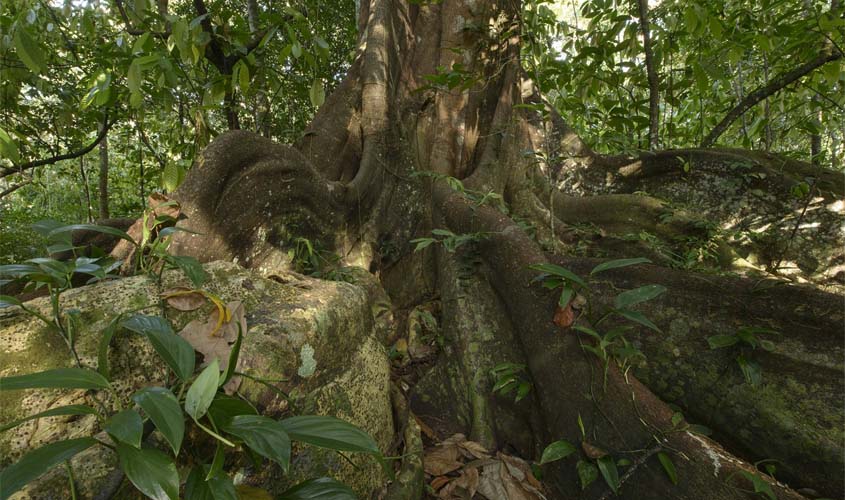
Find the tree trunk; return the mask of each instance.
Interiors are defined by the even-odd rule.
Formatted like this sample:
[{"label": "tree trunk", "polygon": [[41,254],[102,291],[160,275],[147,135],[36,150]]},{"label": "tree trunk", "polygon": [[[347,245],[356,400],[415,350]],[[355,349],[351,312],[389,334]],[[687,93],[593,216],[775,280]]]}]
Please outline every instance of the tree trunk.
[{"label": "tree trunk", "polygon": [[99,177],[98,183],[99,219],[106,219],[110,218],[108,181],[109,167],[108,137],[105,135],[99,145]]},{"label": "tree trunk", "polygon": [[643,37],[643,45],[649,88],[649,150],[656,150],[659,146],[659,83],[651,44],[651,40],[648,17],[648,9],[647,0],[637,0],[640,27]]},{"label": "tree trunk", "polygon": [[[423,392],[427,387],[451,393],[433,413],[445,416],[442,425],[478,439],[486,445],[538,460],[543,447],[559,439],[590,444],[631,461],[618,495],[623,499],[678,498],[717,500],[747,498],[753,476],[779,499],[802,498],[797,492],[772,480],[710,439],[687,432],[672,410],[632,374],[585,353],[575,329],[553,323],[559,300],[536,282],[537,273],[528,266],[556,259],[553,253],[576,255],[582,232],[562,219],[627,224],[669,234],[697,227],[683,219],[663,218],[663,204],[654,198],[630,194],[584,197],[558,191],[549,181],[557,173],[586,172],[583,180],[601,186],[612,177],[631,184],[642,177],[678,175],[678,154],[654,162],[598,157],[553,110],[535,111],[545,101],[524,74],[519,60],[520,8],[517,2],[489,0],[408,3],[397,0],[362,1],[358,23],[363,42],[346,78],[326,101],[301,139],[293,146],[280,145],[244,130],[224,133],[210,144],[173,197],[181,203],[185,232],[175,233],[171,250],[206,260],[227,259],[268,272],[294,265],[295,238],[304,238],[341,256],[342,264],[364,266],[379,277],[396,311],[406,311],[433,298],[441,303],[444,344],[431,380],[406,392],[416,414],[426,410],[417,403],[435,401]],[[582,492],[573,456],[589,461],[587,452],[577,451],[572,457],[542,467],[549,498],[607,499],[610,489],[599,479]],[[523,363],[534,386],[528,398],[519,405],[494,395],[488,371],[501,362]],[[427,88],[427,76],[459,64],[466,70],[467,88]],[[830,477],[797,484],[834,496],[842,478]],[[677,471],[678,485],[672,485],[655,453],[668,453]],[[442,242],[415,253],[416,239],[434,236]],[[550,160],[539,163],[525,151],[542,152]],[[679,305],[697,298],[678,289]],[[114,254],[123,258],[130,249],[119,245]],[[841,352],[831,362],[842,367]]]}]

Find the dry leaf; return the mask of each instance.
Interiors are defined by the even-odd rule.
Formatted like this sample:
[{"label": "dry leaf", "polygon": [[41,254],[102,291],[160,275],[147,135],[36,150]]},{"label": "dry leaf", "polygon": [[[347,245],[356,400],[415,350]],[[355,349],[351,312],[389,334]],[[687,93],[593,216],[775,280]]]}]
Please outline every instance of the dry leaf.
[{"label": "dry leaf", "polygon": [[470,467],[461,471],[461,473],[459,477],[453,481],[454,484],[468,491],[470,498],[474,497],[478,489],[479,481],[479,473],[476,467]]},{"label": "dry leaf", "polygon": [[444,476],[436,476],[430,483],[431,488],[436,491],[441,488],[451,480],[451,478]]},{"label": "dry leaf", "polygon": [[201,292],[185,287],[176,287],[166,291],[162,294],[162,298],[165,299],[169,306],[180,311],[192,311],[199,308],[206,303],[206,299]]},{"label": "dry leaf", "polygon": [[[222,369],[227,368],[232,347],[237,338],[239,324],[242,334],[247,331],[244,308],[241,302],[234,301],[225,306],[224,316],[228,317],[230,321],[223,321],[218,330],[220,311],[216,309],[204,320],[194,320],[187,324],[179,333],[187,341],[204,356],[204,364],[210,363],[213,359],[218,359]],[[229,394],[233,393],[240,384],[239,377],[233,377],[224,387],[224,391]]]},{"label": "dry leaf", "polygon": [[591,444],[586,441],[582,441],[582,448],[587,456],[592,459],[597,459],[606,456],[607,452],[602,449]]},{"label": "dry leaf", "polygon": [[439,437],[433,429],[429,426],[420,418],[416,415],[413,416],[416,422],[420,427],[421,432],[429,438],[434,441],[439,441]]},{"label": "dry leaf", "polygon": [[477,491],[488,499],[503,500],[508,499],[508,494],[500,476],[499,469],[503,467],[499,461],[494,463],[485,465],[482,468]]},{"label": "dry leaf", "polygon": [[471,441],[464,441],[458,444],[462,449],[466,450],[471,456],[470,458],[482,459],[489,458],[491,456],[487,451],[485,447],[479,443]]},{"label": "dry leaf", "polygon": [[427,450],[424,455],[424,469],[427,474],[434,476],[441,476],[460,468],[463,464],[457,460],[460,455],[457,445],[453,444],[447,444],[443,445],[438,445]]},{"label": "dry leaf", "polygon": [[574,313],[570,303],[565,307],[557,306],[553,320],[554,324],[562,328],[567,328],[573,324],[575,318]]}]

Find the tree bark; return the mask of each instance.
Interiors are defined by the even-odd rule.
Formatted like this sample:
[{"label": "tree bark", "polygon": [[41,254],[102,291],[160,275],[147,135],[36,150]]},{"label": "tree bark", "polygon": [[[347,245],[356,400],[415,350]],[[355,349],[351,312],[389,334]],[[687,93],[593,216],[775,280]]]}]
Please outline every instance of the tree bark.
[{"label": "tree bark", "polygon": [[106,219],[110,218],[109,201],[108,177],[109,173],[109,158],[108,139],[105,135],[99,145],[99,164],[98,195],[99,207],[98,214],[100,219]]},{"label": "tree bark", "polygon": [[652,49],[649,25],[647,0],[637,0],[640,27],[643,37],[643,45],[649,88],[649,150],[656,150],[659,146],[659,82]]}]

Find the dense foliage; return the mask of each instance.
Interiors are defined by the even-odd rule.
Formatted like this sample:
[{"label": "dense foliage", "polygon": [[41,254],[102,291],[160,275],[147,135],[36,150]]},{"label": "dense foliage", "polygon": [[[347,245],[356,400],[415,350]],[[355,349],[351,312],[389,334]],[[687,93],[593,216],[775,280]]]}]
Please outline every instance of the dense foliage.
[{"label": "dense foliage", "polygon": [[[32,256],[28,224],[46,217],[75,223],[108,215],[137,217],[151,192],[175,190],[199,150],[226,128],[247,128],[281,141],[294,141],[352,60],[357,33],[353,1],[264,2],[135,0],[131,2],[8,0],[0,6],[0,259],[9,262]],[[612,0],[536,0],[525,3],[523,65],[574,129],[601,153],[633,153],[639,150],[697,146],[734,106],[760,87],[826,51],[845,46],[845,20],[820,1],[772,0],[756,3],[669,0],[652,4],[647,12],[659,104],[657,144],[649,145],[649,83],[644,64],[644,45],[637,3]],[[747,109],[717,140],[718,145],[770,150],[808,159],[815,143],[817,160],[835,168],[842,166],[845,94],[845,73],[841,59],[829,61]],[[104,123],[108,128],[105,141],[96,142]]]}]

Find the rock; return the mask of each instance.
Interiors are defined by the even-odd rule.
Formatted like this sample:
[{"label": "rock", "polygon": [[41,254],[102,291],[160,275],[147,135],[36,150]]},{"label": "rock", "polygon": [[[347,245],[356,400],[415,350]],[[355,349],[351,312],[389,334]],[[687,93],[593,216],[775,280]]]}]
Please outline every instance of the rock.
[{"label": "rock", "polygon": [[[354,424],[370,434],[385,452],[393,436],[388,360],[377,337],[372,316],[373,300],[364,288],[349,283],[324,281],[298,276],[269,279],[230,263],[216,262],[204,266],[211,277],[203,289],[225,302],[240,301],[245,305],[248,328],[241,351],[239,370],[268,381],[289,395],[299,414],[333,415]],[[97,367],[98,344],[106,324],[120,312],[139,310],[146,314],[160,314],[159,293],[180,286],[191,286],[179,271],[167,271],[160,286],[147,276],[137,276],[70,290],[60,297],[63,309],[80,309],[82,328],[75,347],[84,366]],[[266,461],[256,469],[249,461],[227,458],[226,469],[240,484],[262,488],[275,495],[302,479],[329,475],[351,486],[363,498],[384,486],[386,479],[378,463],[371,456],[347,454],[356,468],[335,453],[294,444],[291,471],[286,477],[279,467]],[[59,335],[16,307],[0,309],[0,377],[73,366],[71,355]],[[98,392],[97,396],[107,408],[129,407],[129,396],[141,387],[166,384],[165,366],[144,337],[122,330],[114,338],[108,355],[115,395]],[[95,416],[53,417],[30,421],[0,435],[0,465],[5,467],[32,449],[63,439],[93,435],[101,430]],[[60,405],[85,403],[95,405],[91,395],[79,390],[23,390],[0,393],[0,425]],[[71,461],[82,498],[92,498],[105,487],[117,461],[108,449],[97,446],[78,455]],[[238,391],[269,417],[292,416],[289,403],[276,391],[245,377]],[[66,470],[59,466],[18,493],[15,498],[67,498]],[[164,305],[164,312],[178,333],[189,321],[209,315],[214,306],[210,303],[195,311],[180,311]],[[26,303],[27,307],[49,314],[49,299],[43,298]],[[200,441],[194,451],[214,453],[211,443]],[[202,434],[189,426],[186,440]],[[189,453],[181,453],[178,458],[185,461]]]}]

